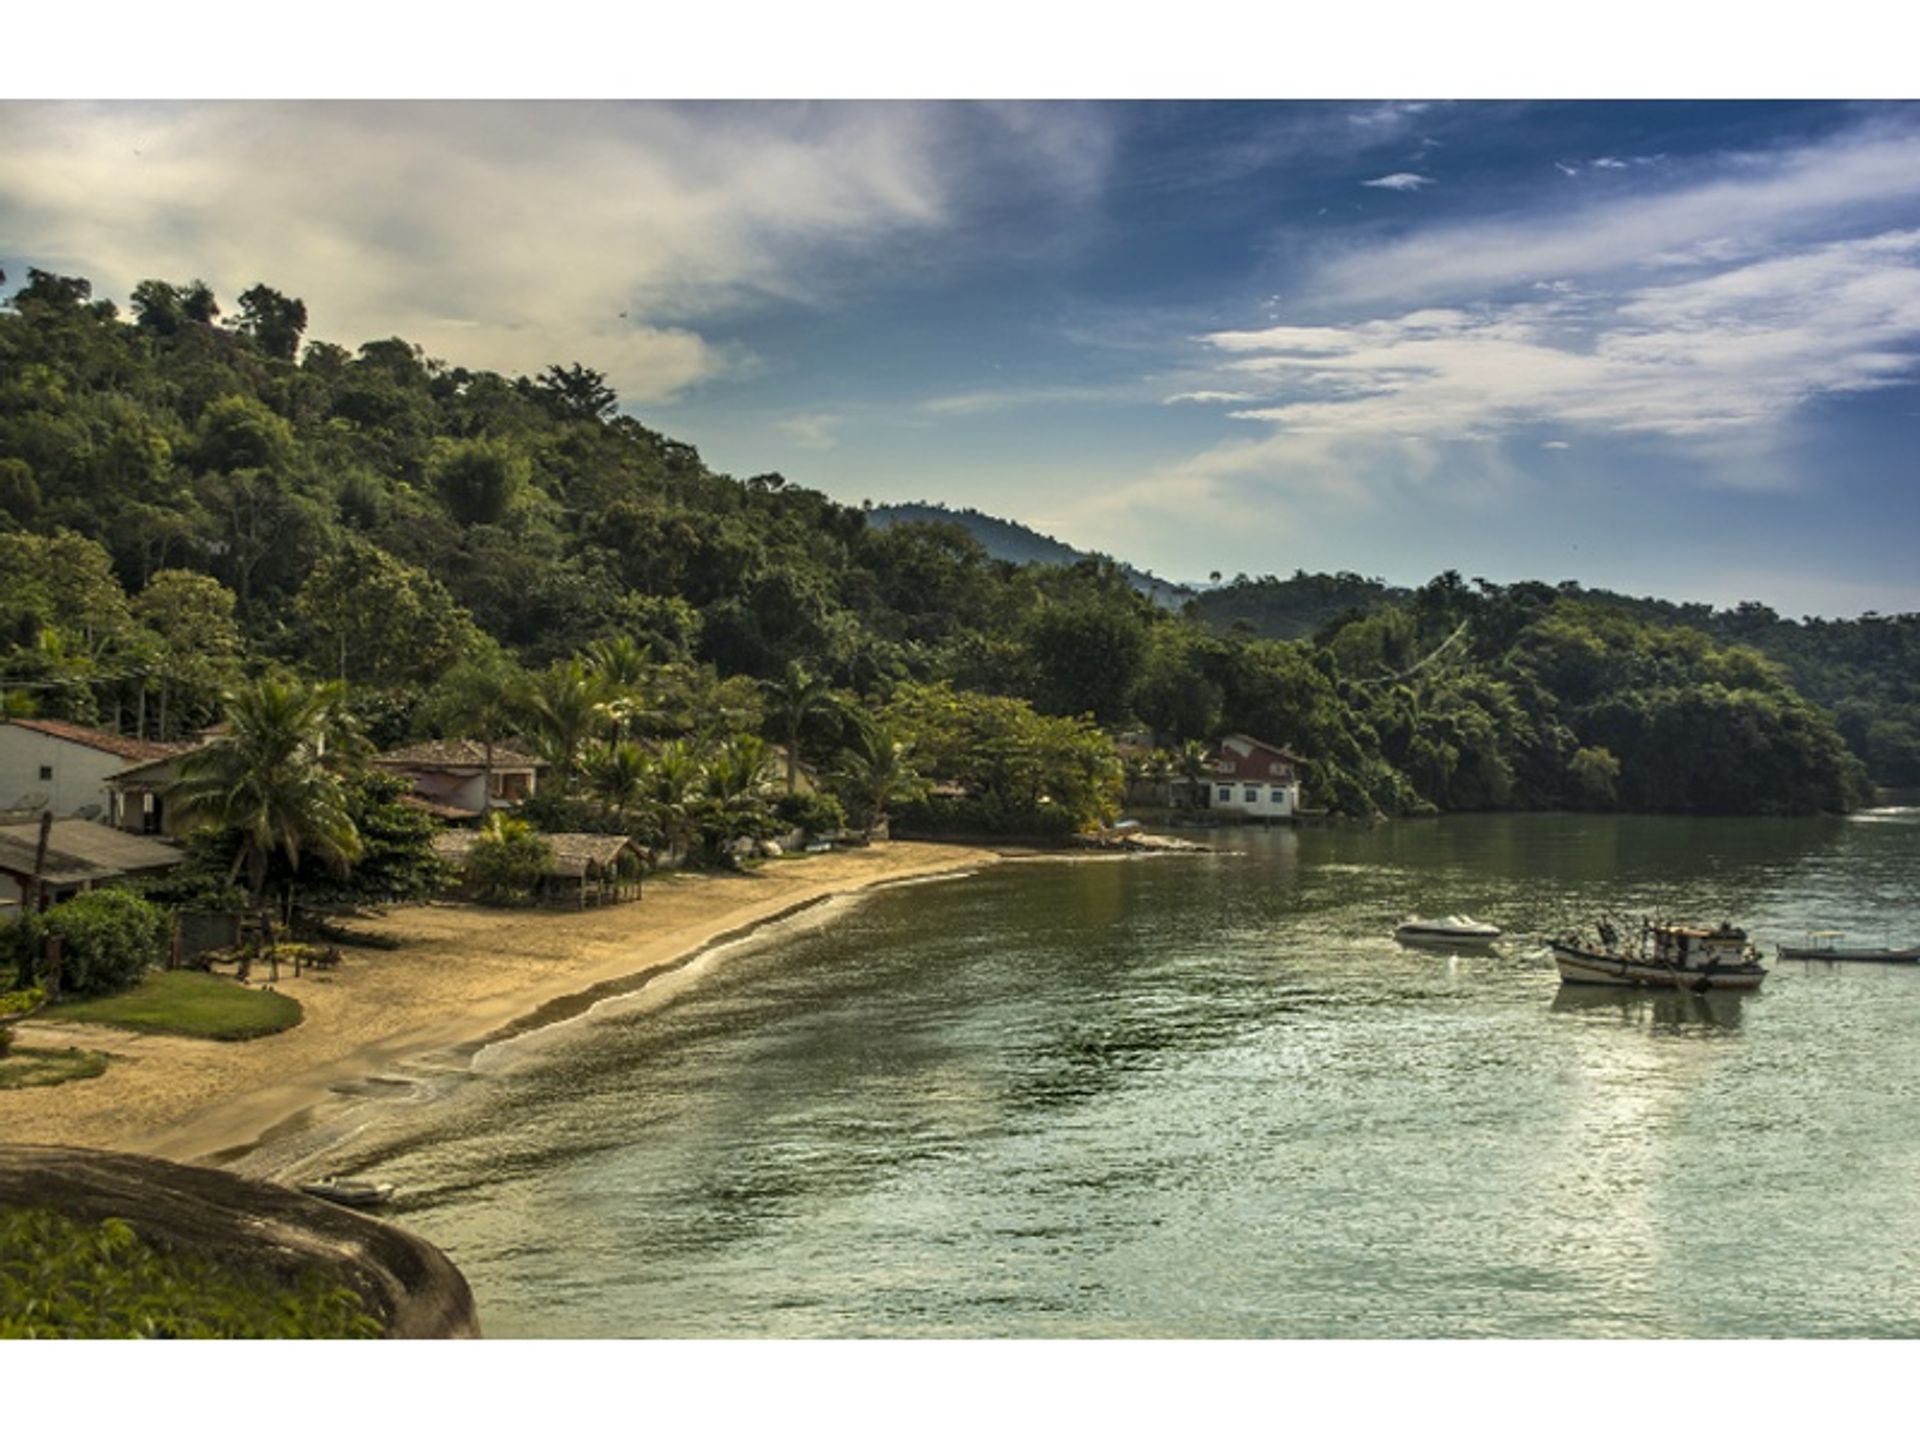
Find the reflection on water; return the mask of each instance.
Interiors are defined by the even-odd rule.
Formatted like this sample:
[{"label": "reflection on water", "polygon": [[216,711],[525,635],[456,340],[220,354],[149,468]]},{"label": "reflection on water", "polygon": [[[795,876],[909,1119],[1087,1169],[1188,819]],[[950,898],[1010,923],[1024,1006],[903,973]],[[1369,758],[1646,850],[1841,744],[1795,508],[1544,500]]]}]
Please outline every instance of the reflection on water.
[{"label": "reflection on water", "polygon": [[1737,991],[1708,992],[1645,990],[1593,985],[1562,985],[1555,993],[1550,1008],[1554,1014],[1573,1015],[1665,1033],[1732,1031],[1740,1027],[1745,994]]},{"label": "reflection on water", "polygon": [[[662,992],[508,1046],[447,1098],[372,1130],[343,1162],[402,1185],[401,1221],[446,1248],[472,1280],[489,1333],[534,1335],[1909,1336],[1920,1333],[1919,1054],[1920,969],[1779,965],[1755,996],[1561,988],[1541,939],[1603,910],[1739,919],[1765,944],[1817,927],[1920,934],[1910,888],[1920,826],[1519,816],[1346,828],[1226,832],[1215,855],[1141,862],[1003,865],[968,880],[886,895],[744,949]],[[1480,914],[1508,931],[1494,950],[1450,955],[1398,946],[1392,927],[1409,912]]]}]

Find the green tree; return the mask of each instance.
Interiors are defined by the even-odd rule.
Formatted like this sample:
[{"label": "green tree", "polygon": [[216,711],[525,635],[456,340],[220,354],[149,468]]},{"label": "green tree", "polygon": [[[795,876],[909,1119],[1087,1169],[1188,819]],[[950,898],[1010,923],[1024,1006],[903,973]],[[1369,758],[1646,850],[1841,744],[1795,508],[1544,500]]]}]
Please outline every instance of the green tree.
[{"label": "green tree", "polygon": [[179,702],[184,702],[193,722],[204,722],[216,707],[223,691],[238,679],[243,640],[234,619],[236,595],[210,576],[177,569],[156,572],[132,602],[133,619],[154,638],[159,686],[158,739],[169,740],[178,732]]},{"label": "green tree", "polygon": [[605,375],[575,363],[565,368],[555,365],[549,366],[536,383],[537,392],[557,417],[584,420],[602,420],[617,408],[617,395],[605,382]]},{"label": "green tree", "polygon": [[1588,807],[1602,809],[1611,808],[1617,801],[1617,786],[1621,771],[1620,762],[1603,746],[1583,747],[1575,753],[1568,767],[1569,778],[1576,797]]},{"label": "green tree", "polygon": [[253,339],[263,353],[273,358],[289,362],[295,361],[301,337],[307,325],[307,310],[302,300],[288,297],[263,284],[257,284],[238,297],[239,313],[236,328]]},{"label": "green tree", "polygon": [[480,740],[484,754],[486,805],[490,809],[494,790],[494,763],[496,743],[514,732],[529,707],[530,682],[524,672],[503,656],[484,654],[462,660],[448,672],[423,706],[425,717],[446,733]]},{"label": "green tree", "polygon": [[800,734],[809,717],[833,710],[838,705],[831,686],[825,678],[812,673],[798,661],[791,661],[780,678],[761,682],[768,722],[777,728],[785,747],[786,792],[791,795],[797,791]]},{"label": "green tree", "polygon": [[532,676],[524,697],[524,716],[564,793],[572,789],[582,745],[607,722],[607,687],[578,656],[557,662]]},{"label": "green tree", "polygon": [[435,456],[430,469],[430,479],[455,519],[464,525],[499,524],[517,507],[527,489],[531,471],[530,461],[503,440],[472,440],[449,443]]},{"label": "green tree", "polygon": [[467,880],[482,903],[507,904],[524,902],[536,894],[551,860],[552,846],[523,820],[496,812],[489,815],[479,838],[468,854],[465,870]]},{"label": "green tree", "polygon": [[926,784],[910,762],[911,747],[898,726],[883,720],[868,720],[856,727],[856,745],[841,753],[838,777],[854,813],[868,836],[878,829],[893,803],[917,799],[925,793]]},{"label": "green tree", "polygon": [[230,879],[245,875],[253,907],[261,912],[263,931],[271,944],[272,918],[264,903],[270,871],[276,861],[283,861],[289,880],[287,911],[292,909],[291,877],[309,854],[343,872],[360,856],[362,845],[334,762],[351,743],[343,715],[344,689],[337,683],[309,686],[297,681],[266,678],[236,690],[227,709],[228,734],[211,744],[181,757],[178,778],[165,798],[183,832],[209,826],[236,832]]},{"label": "green tree", "polygon": [[292,604],[314,663],[342,680],[388,686],[427,681],[486,648],[479,630],[438,579],[367,542],[349,537],[340,548],[316,564]]}]

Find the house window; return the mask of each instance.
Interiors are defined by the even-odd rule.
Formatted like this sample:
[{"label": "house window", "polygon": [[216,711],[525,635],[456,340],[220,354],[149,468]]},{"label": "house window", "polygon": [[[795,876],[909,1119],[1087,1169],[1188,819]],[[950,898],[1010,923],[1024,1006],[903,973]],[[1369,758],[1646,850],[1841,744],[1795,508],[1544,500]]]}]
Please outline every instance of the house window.
[{"label": "house window", "polygon": [[1244,803],[1257,803],[1260,797],[1260,793],[1258,788],[1254,786],[1247,786],[1244,790]]},{"label": "house window", "polygon": [[1272,789],[1271,798],[1274,804],[1284,804],[1286,800],[1286,791],[1284,787],[1276,785]]},{"label": "house window", "polygon": [[1232,798],[1232,787],[1227,785],[1223,785],[1218,788],[1218,799],[1222,802],[1230,802]]},{"label": "house window", "polygon": [[39,767],[39,779],[42,781],[51,781],[54,775],[53,766],[44,765]]}]

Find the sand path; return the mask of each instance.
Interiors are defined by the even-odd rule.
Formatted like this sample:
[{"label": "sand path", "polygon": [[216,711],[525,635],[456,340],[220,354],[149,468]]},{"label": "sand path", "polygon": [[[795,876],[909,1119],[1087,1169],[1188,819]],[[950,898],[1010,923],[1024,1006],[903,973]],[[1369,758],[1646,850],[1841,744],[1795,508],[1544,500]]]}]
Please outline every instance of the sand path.
[{"label": "sand path", "polygon": [[782,860],[747,874],[655,877],[640,902],[581,912],[505,911],[448,903],[395,908],[385,919],[355,924],[402,939],[399,950],[350,949],[336,971],[294,977],[284,967],[278,989],[301,1000],[304,1022],[281,1034],[234,1044],[33,1020],[18,1027],[20,1045],[84,1046],[115,1057],[104,1076],[54,1087],[0,1092],[0,1141],[124,1149],[175,1160],[213,1163],[238,1156],[269,1132],[325,1101],[336,1087],[365,1079],[408,1057],[482,1041],[549,1005],[603,984],[670,966],[715,941],[823,899],[893,882],[980,867],[1000,858],[988,850],[898,841],[861,850]]}]

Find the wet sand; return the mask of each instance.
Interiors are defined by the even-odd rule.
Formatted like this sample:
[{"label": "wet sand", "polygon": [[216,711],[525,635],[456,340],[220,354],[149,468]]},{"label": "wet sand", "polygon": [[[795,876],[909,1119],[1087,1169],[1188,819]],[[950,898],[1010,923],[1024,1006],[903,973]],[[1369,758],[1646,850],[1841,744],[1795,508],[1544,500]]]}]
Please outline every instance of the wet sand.
[{"label": "wet sand", "polygon": [[581,912],[517,911],[447,904],[402,907],[354,927],[401,939],[399,950],[347,949],[338,969],[294,976],[283,966],[277,990],[301,1000],[305,1019],[290,1031],[246,1042],[226,1043],[33,1020],[17,1028],[22,1046],[95,1048],[115,1057],[102,1077],[55,1087],[0,1092],[0,1141],[122,1149],[180,1161],[219,1163],[237,1160],[267,1135],[294,1125],[344,1087],[362,1085],[407,1058],[478,1044],[538,1017],[563,1011],[570,997],[673,966],[713,944],[824,899],[895,882],[978,868],[1001,858],[989,850],[898,841],[861,850],[777,861],[747,874],[667,876],[648,880],[642,901]]}]

